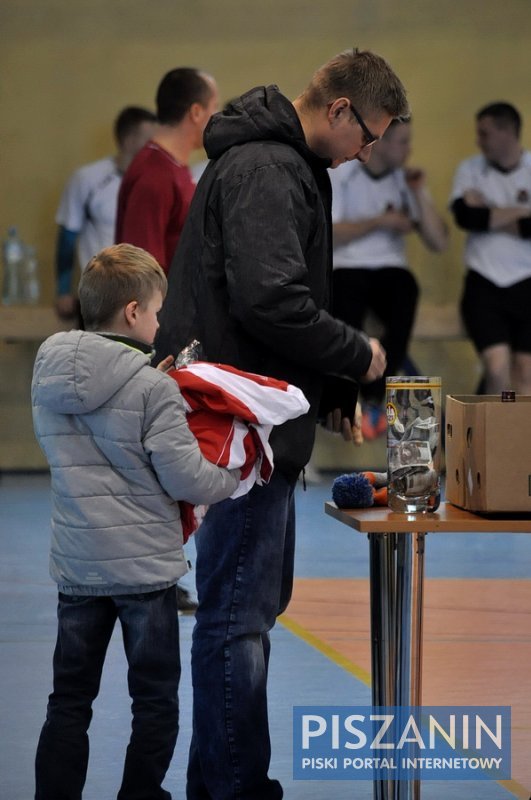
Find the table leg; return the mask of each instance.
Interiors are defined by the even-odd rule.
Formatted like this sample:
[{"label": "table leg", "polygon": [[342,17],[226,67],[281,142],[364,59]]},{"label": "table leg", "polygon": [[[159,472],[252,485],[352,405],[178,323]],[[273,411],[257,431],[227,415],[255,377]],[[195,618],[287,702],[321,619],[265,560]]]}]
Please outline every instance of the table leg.
[{"label": "table leg", "polygon": [[[392,534],[369,534],[370,548],[371,661],[372,665],[372,702],[374,706],[421,706],[423,590],[425,533]],[[374,800],[420,800],[420,780],[389,781],[375,777],[373,792]]]}]

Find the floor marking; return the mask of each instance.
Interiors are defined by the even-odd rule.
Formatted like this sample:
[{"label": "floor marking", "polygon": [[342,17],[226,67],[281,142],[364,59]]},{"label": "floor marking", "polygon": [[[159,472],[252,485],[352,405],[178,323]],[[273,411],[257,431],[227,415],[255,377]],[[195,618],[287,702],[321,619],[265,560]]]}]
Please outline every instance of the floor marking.
[{"label": "floor marking", "polygon": [[[371,688],[371,676],[366,670],[354,663],[289,617],[288,615],[282,614],[278,619],[282,626],[309,645],[313,647],[324,655],[334,663],[355,677],[368,687]],[[514,779],[496,781],[500,786],[519,800],[531,800],[529,791]]]},{"label": "floor marking", "polygon": [[355,664],[335,649],[323,641],[293,620],[288,615],[284,614],[277,619],[281,624],[292,633],[323,654],[333,662],[354,676],[368,687],[371,687],[371,676],[366,670]]}]

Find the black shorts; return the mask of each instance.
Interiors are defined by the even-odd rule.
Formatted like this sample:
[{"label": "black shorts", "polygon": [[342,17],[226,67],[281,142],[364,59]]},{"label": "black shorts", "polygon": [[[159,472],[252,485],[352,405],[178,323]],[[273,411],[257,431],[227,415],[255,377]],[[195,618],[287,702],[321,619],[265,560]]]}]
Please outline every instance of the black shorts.
[{"label": "black shorts", "polygon": [[469,335],[479,353],[492,345],[508,344],[513,352],[531,353],[531,278],[506,287],[499,287],[473,270],[469,270],[466,276],[463,296],[461,302],[461,312],[464,324]]}]

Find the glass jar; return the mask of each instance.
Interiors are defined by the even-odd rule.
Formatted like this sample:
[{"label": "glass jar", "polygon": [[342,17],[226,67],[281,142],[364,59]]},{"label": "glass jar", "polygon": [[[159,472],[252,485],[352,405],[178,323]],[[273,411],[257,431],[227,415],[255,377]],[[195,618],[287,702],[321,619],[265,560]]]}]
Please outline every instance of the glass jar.
[{"label": "glass jar", "polygon": [[414,376],[391,376],[386,379],[387,403],[386,407],[387,419],[388,489],[388,505],[392,510],[405,513],[432,512],[438,508],[440,501],[441,399],[441,381],[440,377]]}]

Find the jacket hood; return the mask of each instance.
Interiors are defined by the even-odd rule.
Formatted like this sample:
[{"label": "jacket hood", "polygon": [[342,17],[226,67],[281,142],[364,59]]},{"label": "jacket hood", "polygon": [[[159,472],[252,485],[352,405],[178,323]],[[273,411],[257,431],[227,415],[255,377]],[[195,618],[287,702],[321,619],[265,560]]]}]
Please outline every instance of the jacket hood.
[{"label": "jacket hood", "polygon": [[106,402],[134,375],[151,361],[149,356],[124,343],[108,339],[98,334],[77,330],[52,335],[39,348],[34,369],[32,387],[33,404],[42,405],[57,413],[79,414],[92,412]]},{"label": "jacket hood", "polygon": [[225,110],[212,116],[205,130],[204,139],[205,150],[210,159],[217,158],[233,146],[255,141],[276,141],[288,144],[293,147],[309,162],[316,162],[326,168],[331,164],[330,160],[318,157],[308,148],[301,123],[293,105],[274,85],[255,87],[228,105]]}]

